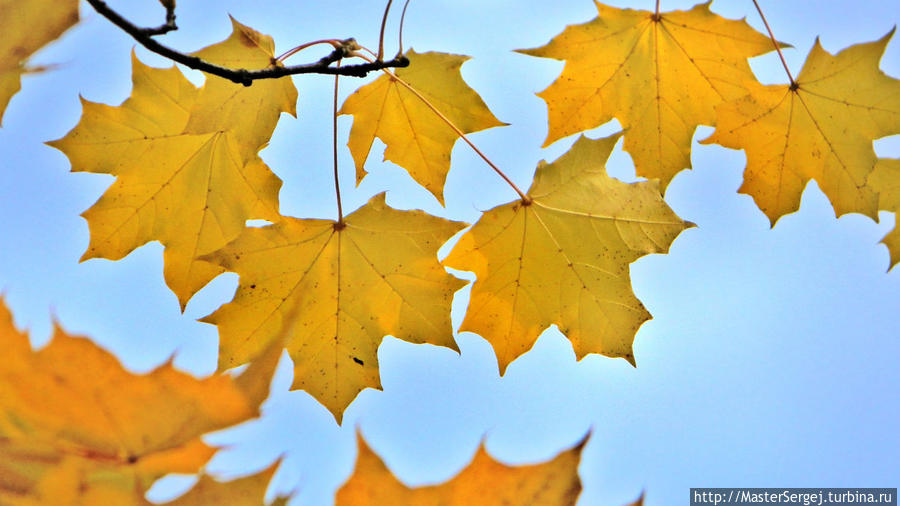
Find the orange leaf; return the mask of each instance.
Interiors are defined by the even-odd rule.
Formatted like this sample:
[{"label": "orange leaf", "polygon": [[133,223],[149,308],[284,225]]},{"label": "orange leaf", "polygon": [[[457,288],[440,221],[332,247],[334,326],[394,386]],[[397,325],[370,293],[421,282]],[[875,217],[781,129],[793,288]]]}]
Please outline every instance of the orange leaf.
[{"label": "orange leaf", "polygon": [[277,462],[271,466],[253,475],[240,478],[229,481],[219,481],[207,475],[202,475],[194,486],[184,495],[170,502],[164,503],[163,506],[212,506],[217,505],[240,506],[260,506],[265,503],[264,497],[269,484],[278,466]]},{"label": "orange leaf", "polygon": [[[156,478],[171,472],[196,472],[216,451],[203,443],[199,436],[256,417],[263,398],[258,392],[266,390],[275,367],[273,360],[265,360],[247,370],[238,380],[222,375],[199,380],[166,364],[143,376],[126,372],[114,357],[85,338],[71,337],[58,327],[51,343],[37,352],[31,350],[27,336],[13,328],[11,313],[0,303],[0,345],[6,352],[0,367],[0,499],[2,504],[144,504],[143,495]],[[277,356],[281,348],[268,351]]]},{"label": "orange leaf", "polygon": [[[255,157],[257,152],[267,144],[283,111],[296,117],[297,90],[291,78],[270,79],[258,80],[248,87],[214,75],[207,75],[207,79],[192,107],[190,118],[185,128],[184,133],[205,133],[227,129],[240,141],[245,161]],[[258,70],[274,65],[274,40],[231,18],[232,34],[224,41],[197,51],[193,55],[215,64],[237,69]]]},{"label": "orange leaf", "polygon": [[461,65],[470,58],[466,56],[431,52],[419,54],[411,50],[406,53],[411,65],[395,70],[396,78],[384,74],[374,82],[360,88],[345,101],[339,113],[354,115],[354,120],[348,144],[355,161],[358,183],[365,175],[364,165],[375,138],[379,138],[386,144],[385,159],[405,168],[416,181],[430,191],[443,205],[443,189],[450,166],[451,151],[459,135],[418,97],[397,80],[403,80],[436,107],[465,134],[505,124],[496,119],[477,93],[464,82],[460,73]]},{"label": "orange leaf", "polygon": [[887,246],[890,256],[890,267],[895,266],[900,260],[900,218],[900,181],[900,159],[879,159],[868,179],[867,185],[875,192],[879,193],[879,201],[878,208],[894,212],[895,216],[895,228],[881,240]]},{"label": "orange leaf", "polygon": [[358,437],[359,454],[353,476],[337,491],[336,506],[378,506],[382,505],[433,506],[503,505],[514,506],[574,506],[582,487],[577,470],[586,438],[572,448],[561,453],[551,460],[541,464],[518,466],[508,466],[498,462],[488,455],[482,443],[471,463],[450,481],[439,485],[410,488],[401,483],[367,445],[362,437]]},{"label": "orange leaf", "polygon": [[[248,88],[211,76],[199,91],[175,68],[161,69],[147,67],[133,57],[133,95],[118,108],[84,101],[81,122],[62,139],[48,143],[64,152],[71,160],[72,170],[112,174],[118,178],[97,203],[84,213],[90,227],[91,241],[83,260],[97,257],[118,260],[148,241],[159,240],[165,247],[165,279],[183,308],[192,295],[223,270],[197,258],[220,248],[239,235],[247,219],[278,220],[278,193],[281,182],[256,155],[268,141],[282,111],[294,114],[297,93],[290,78],[255,84]],[[234,32],[228,40],[195,53],[214,62],[253,69],[268,66],[274,46],[269,38],[232,20]]]},{"label": "orange leaf", "polygon": [[286,218],[271,227],[250,228],[223,249],[204,258],[240,275],[240,283],[234,300],[203,320],[219,326],[220,344],[219,368],[226,369],[251,361],[281,331],[287,332],[286,345],[294,364],[294,389],[304,389],[325,405],[340,422],[344,410],[364,387],[380,388],[376,352],[385,334],[416,343],[428,343],[455,348],[449,317],[452,296],[464,283],[448,275],[437,259],[437,249],[464,225],[428,215],[420,211],[397,211],[386,206],[383,193],[346,218],[343,228],[332,221]]},{"label": "orange leaf", "polygon": [[624,149],[632,155],[638,176],[660,179],[663,190],[678,171],[690,167],[690,145],[695,128],[700,124],[711,125],[715,119],[714,105],[746,94],[745,81],[755,79],[746,59],[773,50],[772,42],[742,20],[728,20],[710,12],[708,3],[696,5],[689,11],[664,12],[656,18],[653,12],[614,8],[597,2],[598,18],[583,24],[569,26],[544,47],[518,51],[528,55],[565,60],[566,64],[561,76],[539,95],[547,102],[550,125],[545,147],[563,137],[596,127],[616,117],[625,131]]},{"label": "orange leaf", "polygon": [[817,41],[796,80],[796,85],[752,86],[748,95],[717,107],[717,128],[704,142],[747,151],[747,166],[740,192],[750,195],[773,224],[782,216],[798,209],[802,192],[808,182],[814,178],[833,204],[838,215],[856,211],[877,219],[878,196],[866,183],[877,160],[871,141],[880,137],[900,133],[900,80],[889,77],[879,70],[879,62],[893,31],[880,40],[848,47],[836,55],[827,53]]},{"label": "orange leaf", "polygon": [[519,201],[497,207],[484,213],[480,219],[460,240],[444,263],[451,268],[475,272],[477,279],[472,288],[470,304],[460,331],[476,332],[494,346],[502,375],[510,362],[530,349],[541,332],[554,323],[569,338],[579,359],[591,352],[625,358],[633,364],[632,343],[638,327],[651,316],[632,292],[628,264],[649,253],[665,253],[677,234],[692,225],[678,218],[662,199],[657,181],[627,184],[607,176],[604,165],[620,134],[594,141],[581,136],[568,152],[551,164],[540,162],[529,195],[533,200],[529,205]]},{"label": "orange leaf", "polygon": [[0,39],[0,125],[7,105],[12,96],[20,89],[20,77],[25,73],[37,70],[25,67],[24,62],[36,51],[56,38],[78,21],[78,0],[0,0],[0,31],[3,35]]}]

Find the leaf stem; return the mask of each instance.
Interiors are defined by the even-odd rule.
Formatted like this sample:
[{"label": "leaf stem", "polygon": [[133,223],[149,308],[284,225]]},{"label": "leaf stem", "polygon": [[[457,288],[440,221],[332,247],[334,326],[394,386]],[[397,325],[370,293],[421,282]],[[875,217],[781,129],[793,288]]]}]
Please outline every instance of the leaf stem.
[{"label": "leaf stem", "polygon": [[386,69],[382,69],[382,71],[393,78],[423,102],[427,106],[458,135],[464,141],[473,149],[475,153],[497,173],[519,196],[523,203],[530,204],[533,200],[528,196],[498,167],[446,116],[439,110],[426,98],[418,92],[415,88]]},{"label": "leaf stem", "polygon": [[379,46],[377,55],[376,60],[381,61],[383,57],[384,51],[384,36],[385,32],[386,24],[391,6],[393,0],[388,0],[385,8],[381,25],[380,29],[379,42]]},{"label": "leaf stem", "polygon": [[329,44],[336,49],[341,49],[341,41],[337,39],[322,39],[316,41],[308,42],[295,47],[287,51],[281,55],[275,58],[275,61],[282,62],[291,56],[311,46],[322,44]]},{"label": "leaf stem", "polygon": [[[341,196],[339,179],[338,164],[337,132],[338,126],[338,103],[339,75],[335,75],[334,80],[333,112],[332,116],[333,122],[332,126],[333,140],[333,169],[336,197],[338,217],[337,224],[338,229],[343,228],[344,225]],[[341,63],[339,60],[336,65],[339,67]]]},{"label": "leaf stem", "polygon": [[[407,82],[397,76],[393,73],[386,69],[380,69],[392,79],[399,83],[412,93],[420,100],[446,124],[464,141],[473,149],[475,153],[497,173],[519,196],[522,202],[527,205],[531,205],[532,199],[524,192],[498,167],[461,131],[455,124],[425,97]],[[356,56],[364,59],[370,61],[368,57],[356,52]],[[362,47],[362,49],[370,53],[372,52],[366,48]]]},{"label": "leaf stem", "polygon": [[659,19],[660,4],[660,0],[656,0],[655,5],[655,10],[654,19]]},{"label": "leaf stem", "polygon": [[[498,167],[445,115],[424,96],[408,83],[391,72],[386,69],[380,69],[389,77],[399,83],[412,93],[419,99],[473,149],[477,155],[495,171],[519,196],[523,203],[530,206],[532,199],[528,196]],[[357,52],[352,55],[361,58],[367,61],[371,61],[371,58]],[[374,52],[363,46],[359,48],[374,56]]]},{"label": "leaf stem", "polygon": [[406,0],[403,8],[401,13],[401,17],[399,29],[399,34],[398,55],[404,53],[403,48],[403,32],[405,17],[410,0]]},{"label": "leaf stem", "polygon": [[775,49],[787,74],[792,88],[798,86],[788,66],[781,50],[780,45],[775,37],[773,32],[757,0],[752,0],[752,1],[764,24],[773,43]]}]

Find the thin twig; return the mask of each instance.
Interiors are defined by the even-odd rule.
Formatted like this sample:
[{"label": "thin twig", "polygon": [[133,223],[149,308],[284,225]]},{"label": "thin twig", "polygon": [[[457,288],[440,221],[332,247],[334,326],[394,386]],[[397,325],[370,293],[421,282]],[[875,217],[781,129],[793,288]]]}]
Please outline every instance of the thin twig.
[{"label": "thin twig", "polygon": [[381,25],[380,29],[379,42],[379,46],[376,60],[380,62],[383,58],[384,50],[384,37],[386,25],[391,5],[393,0],[388,0],[385,8]]},{"label": "thin twig", "polygon": [[404,53],[403,48],[403,30],[405,19],[405,17],[410,0],[406,0],[406,1],[402,10],[400,23],[399,30],[399,34],[398,55],[402,54]]},{"label": "thin twig", "polygon": [[162,35],[178,29],[176,24],[175,5],[174,1],[170,2],[164,2],[166,10],[166,19],[165,23],[155,28],[145,28],[141,30],[145,35],[150,36]]},{"label": "thin twig", "polygon": [[[338,114],[338,107],[339,75],[335,75],[334,80],[333,115],[333,168],[337,207],[338,215],[338,219],[337,223],[338,227],[343,227],[344,222],[343,219],[342,206],[338,168],[338,150],[337,146]],[[337,61],[337,66],[340,67],[341,62]]]},{"label": "thin twig", "polygon": [[197,57],[185,54],[161,44],[145,33],[145,29],[136,26],[112,9],[102,0],[86,0],[94,9],[132,37],[147,49],[193,69],[206,72],[249,87],[254,80],[279,78],[290,75],[309,74],[341,75],[359,77],[364,77],[370,72],[391,67],[406,67],[409,63],[408,59],[400,55],[388,61],[380,61],[336,67],[330,65],[348,55],[348,48],[343,47],[336,49],[328,55],[313,63],[286,67],[274,66],[259,70],[235,69],[219,66]]},{"label": "thin twig", "polygon": [[311,46],[322,44],[330,44],[336,49],[340,49],[342,41],[335,39],[324,39],[320,40],[308,42],[295,47],[275,58],[275,61],[282,62],[291,56]]},{"label": "thin twig", "polygon": [[752,0],[767,30],[783,66],[790,81],[791,88],[795,88],[797,85],[788,66],[781,50],[780,45],[775,37],[773,32],[765,17],[761,8],[757,1],[758,0]]}]

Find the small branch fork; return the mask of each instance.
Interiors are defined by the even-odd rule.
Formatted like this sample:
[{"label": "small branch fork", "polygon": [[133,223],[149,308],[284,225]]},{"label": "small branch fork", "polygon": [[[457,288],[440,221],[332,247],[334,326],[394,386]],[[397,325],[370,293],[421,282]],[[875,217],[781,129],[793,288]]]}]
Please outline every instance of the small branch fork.
[{"label": "small branch fork", "polygon": [[164,24],[154,28],[144,28],[140,30],[146,35],[151,36],[162,35],[178,29],[176,24],[175,5],[174,0],[163,1],[166,11],[166,20]]},{"label": "small branch fork", "polygon": [[102,0],[86,0],[94,9],[149,50],[193,69],[206,72],[249,87],[254,80],[280,78],[288,75],[309,74],[342,75],[358,77],[364,77],[370,72],[392,67],[406,67],[410,63],[405,56],[399,55],[388,61],[377,60],[372,62],[341,66],[330,66],[352,53],[354,44],[351,39],[347,39],[347,44],[338,46],[328,55],[313,63],[290,66],[273,66],[260,70],[232,69],[214,64],[200,58],[183,53],[159,43],[153,36],[167,33],[177,28],[175,21],[174,2],[166,6],[166,23],[157,28],[143,28],[136,26],[110,7]]}]

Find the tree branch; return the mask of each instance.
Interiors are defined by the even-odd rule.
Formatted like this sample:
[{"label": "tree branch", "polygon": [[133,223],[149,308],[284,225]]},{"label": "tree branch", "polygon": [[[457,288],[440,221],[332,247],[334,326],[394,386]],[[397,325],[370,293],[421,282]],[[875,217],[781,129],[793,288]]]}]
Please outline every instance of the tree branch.
[{"label": "tree branch", "polygon": [[352,50],[349,44],[352,39],[348,39],[348,47],[341,47],[314,63],[284,67],[274,66],[259,70],[233,69],[214,64],[200,58],[183,53],[159,43],[153,36],[176,29],[174,22],[174,9],[167,8],[167,23],[158,28],[139,28],[107,5],[103,0],[86,0],[94,9],[149,50],[190,68],[218,76],[249,87],[253,81],[261,79],[270,79],[299,74],[319,74],[364,77],[370,72],[390,67],[405,67],[410,64],[406,57],[399,55],[388,61],[377,61],[331,68],[331,64],[349,55]]}]

